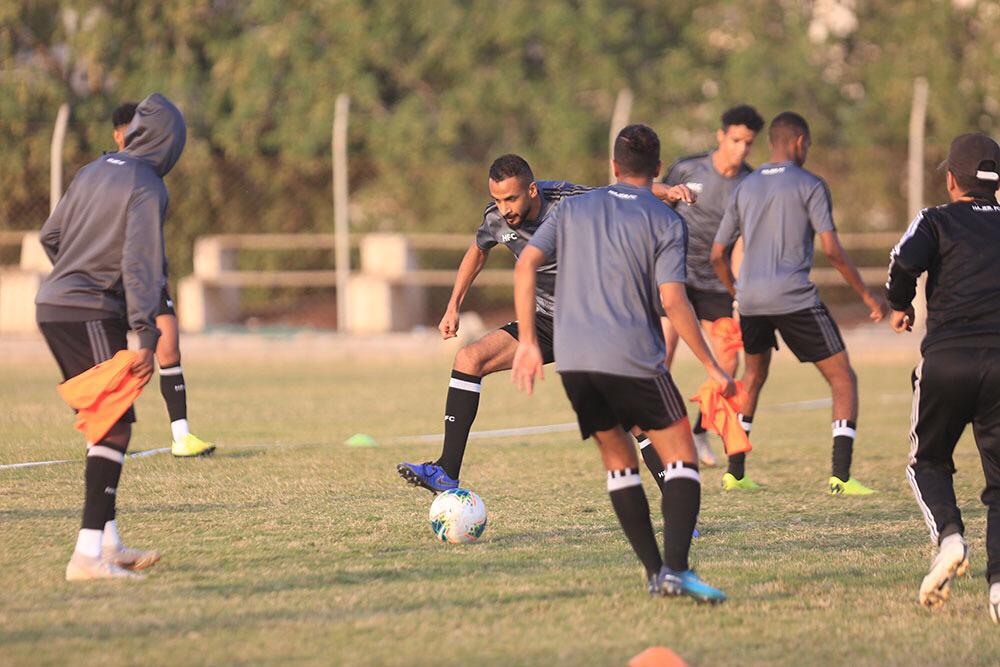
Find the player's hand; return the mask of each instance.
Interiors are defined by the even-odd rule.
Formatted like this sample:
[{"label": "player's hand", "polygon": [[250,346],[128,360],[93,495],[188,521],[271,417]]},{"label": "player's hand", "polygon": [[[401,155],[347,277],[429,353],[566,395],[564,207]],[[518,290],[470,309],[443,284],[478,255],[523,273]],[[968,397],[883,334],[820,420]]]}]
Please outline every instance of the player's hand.
[{"label": "player's hand", "polygon": [[143,387],[148,382],[152,375],[153,369],[153,363],[154,355],[153,350],[143,348],[137,351],[138,358],[131,365],[130,370],[134,376],[142,380]]},{"label": "player's hand", "polygon": [[535,378],[544,380],[543,359],[539,346],[535,344],[526,344],[522,342],[518,344],[512,366],[512,380],[520,391],[532,395]]},{"label": "player's hand", "polygon": [[721,388],[722,396],[728,398],[733,396],[737,393],[737,388],[734,379],[720,367],[716,363],[707,367],[709,377],[715,381]]},{"label": "player's hand", "polygon": [[439,323],[438,328],[443,340],[447,340],[456,337],[459,327],[459,314],[457,310],[448,309]]},{"label": "player's hand", "polygon": [[694,204],[697,200],[697,195],[689,188],[685,185],[680,184],[669,187],[664,194],[664,201],[670,204],[674,204],[680,201],[689,204]]},{"label": "player's hand", "polygon": [[903,311],[892,310],[890,317],[890,324],[893,330],[897,333],[911,332],[915,316],[914,310],[912,306]]},{"label": "player's hand", "polygon": [[881,322],[889,310],[888,305],[882,297],[869,292],[864,299],[864,304],[870,308],[870,319],[874,322]]}]

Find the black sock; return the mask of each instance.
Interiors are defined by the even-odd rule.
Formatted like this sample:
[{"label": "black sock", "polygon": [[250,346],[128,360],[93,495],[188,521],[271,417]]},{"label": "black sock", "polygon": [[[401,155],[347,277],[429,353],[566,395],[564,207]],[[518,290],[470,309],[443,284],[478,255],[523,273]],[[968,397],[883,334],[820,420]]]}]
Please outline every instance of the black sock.
[{"label": "black sock", "polygon": [[655,480],[658,487],[662,493],[664,469],[661,459],[649,439],[643,432],[636,436],[644,462]]},{"label": "black sock", "polygon": [[174,422],[187,418],[186,409],[186,388],[182,368],[179,364],[173,366],[161,367],[159,371],[161,392],[166,403],[170,421]]},{"label": "black sock", "polygon": [[698,415],[693,425],[692,430],[693,434],[700,434],[706,432],[706,429],[702,425],[703,412],[699,409]]},{"label": "black sock", "polygon": [[662,506],[664,525],[664,562],[671,570],[682,571],[689,569],[688,558],[692,538],[700,509],[701,483],[697,465],[688,463],[674,462],[667,465],[663,489]]},{"label": "black sock", "polygon": [[849,420],[833,420],[832,425],[833,439],[832,462],[832,475],[845,482],[849,480],[852,460],[853,446],[856,435],[856,422]]},{"label": "black sock", "polygon": [[611,502],[623,530],[633,549],[645,568],[647,577],[659,573],[663,563],[651,524],[648,502],[643,489],[638,471],[629,467],[622,470],[607,471],[607,483]]},{"label": "black sock", "polygon": [[118,450],[99,443],[88,450],[85,466],[85,499],[82,523],[82,529],[103,530],[106,522],[115,519],[116,492],[121,473],[124,454]]},{"label": "black sock", "polygon": [[[728,472],[734,476],[737,480],[741,480],[745,475],[746,452],[742,453],[736,454],[728,456]],[[753,416],[747,416],[740,413],[738,417],[745,432],[749,436],[752,426]]]},{"label": "black sock", "polygon": [[437,462],[452,479],[458,479],[470,430],[476,416],[480,398],[481,378],[452,370],[446,402],[445,433],[442,453]]}]

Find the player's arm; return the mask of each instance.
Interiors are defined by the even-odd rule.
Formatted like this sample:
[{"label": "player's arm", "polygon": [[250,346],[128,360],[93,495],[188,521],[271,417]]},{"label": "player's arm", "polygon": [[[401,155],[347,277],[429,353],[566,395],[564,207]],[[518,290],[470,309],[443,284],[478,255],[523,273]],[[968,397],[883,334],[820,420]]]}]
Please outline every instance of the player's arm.
[{"label": "player's arm", "polygon": [[891,309],[890,324],[897,333],[911,330],[915,315],[912,302],[916,294],[917,280],[931,264],[938,251],[938,241],[933,227],[921,212],[917,217],[890,254],[890,262],[886,286],[889,304]]},{"label": "player's arm", "polygon": [[718,364],[705,339],[698,321],[686,294],[685,285],[681,282],[670,282],[659,285],[661,302],[665,313],[672,327],[688,346],[703,365],[711,378],[721,385],[724,396],[732,396],[736,390],[734,381]]},{"label": "player's arm", "polygon": [[683,201],[684,203],[693,204],[697,201],[697,195],[686,186],[682,184],[670,185],[666,183],[660,183],[654,182],[652,186],[652,191],[655,196],[669,205],[674,206],[678,203]]},{"label": "player's arm", "polygon": [[515,310],[518,323],[518,344],[512,367],[512,379],[519,389],[529,394],[532,394],[535,377],[543,378],[543,359],[537,340],[535,325],[535,295],[537,270],[545,261],[544,253],[538,248],[529,244],[522,252],[515,266],[514,285]]},{"label": "player's arm", "polygon": [[729,294],[735,298],[735,278],[733,270],[734,261],[729,258],[726,246],[716,241],[713,244],[710,253],[710,261],[716,274]]},{"label": "player's arm", "polygon": [[861,298],[870,311],[870,319],[875,322],[881,321],[886,313],[886,305],[883,299],[871,291],[865,284],[855,265],[841,244],[835,229],[819,233],[822,250],[832,265],[841,275],[847,283]]},{"label": "player's arm", "polygon": [[448,339],[456,336],[459,328],[459,315],[461,307],[468,292],[477,277],[484,267],[489,255],[490,250],[481,248],[478,241],[474,241],[467,250],[459,266],[451,296],[444,314],[438,327],[443,339]]},{"label": "player's arm", "polygon": [[63,196],[58,203],[56,207],[41,228],[39,236],[40,242],[44,250],[50,261],[54,264],[56,258],[59,250],[65,217],[66,217],[65,210],[68,197]]},{"label": "player's arm", "polygon": [[161,187],[139,187],[132,193],[126,213],[126,224],[121,267],[127,306],[127,315],[130,327],[136,334],[139,340],[139,357],[132,367],[133,374],[148,380],[153,371],[153,355],[159,335],[155,322],[164,278],[163,274],[164,256],[162,229],[162,220],[166,210],[166,191]]}]

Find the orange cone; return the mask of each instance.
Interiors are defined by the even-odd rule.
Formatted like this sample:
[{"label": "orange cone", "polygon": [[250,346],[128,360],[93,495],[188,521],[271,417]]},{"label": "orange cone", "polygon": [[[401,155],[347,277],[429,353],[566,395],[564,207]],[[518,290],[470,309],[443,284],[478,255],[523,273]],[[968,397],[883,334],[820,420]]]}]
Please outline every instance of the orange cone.
[{"label": "orange cone", "polygon": [[658,646],[649,648],[635,656],[628,662],[628,667],[687,667],[687,663],[669,648]]}]

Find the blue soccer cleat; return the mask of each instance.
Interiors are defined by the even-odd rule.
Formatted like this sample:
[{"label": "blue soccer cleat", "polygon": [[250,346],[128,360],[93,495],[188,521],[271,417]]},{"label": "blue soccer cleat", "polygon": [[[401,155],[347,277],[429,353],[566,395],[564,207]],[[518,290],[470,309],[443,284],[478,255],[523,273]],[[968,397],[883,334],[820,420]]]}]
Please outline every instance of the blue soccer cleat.
[{"label": "blue soccer cleat", "polygon": [[693,570],[674,571],[664,565],[659,575],[660,591],[663,596],[673,596],[685,595],[691,597],[700,602],[715,604],[723,602],[728,598],[724,592],[705,583]]},{"label": "blue soccer cleat", "polygon": [[458,488],[458,480],[453,479],[439,466],[431,462],[419,463],[408,463],[404,462],[398,464],[396,468],[400,476],[410,484],[422,487],[435,494]]}]

